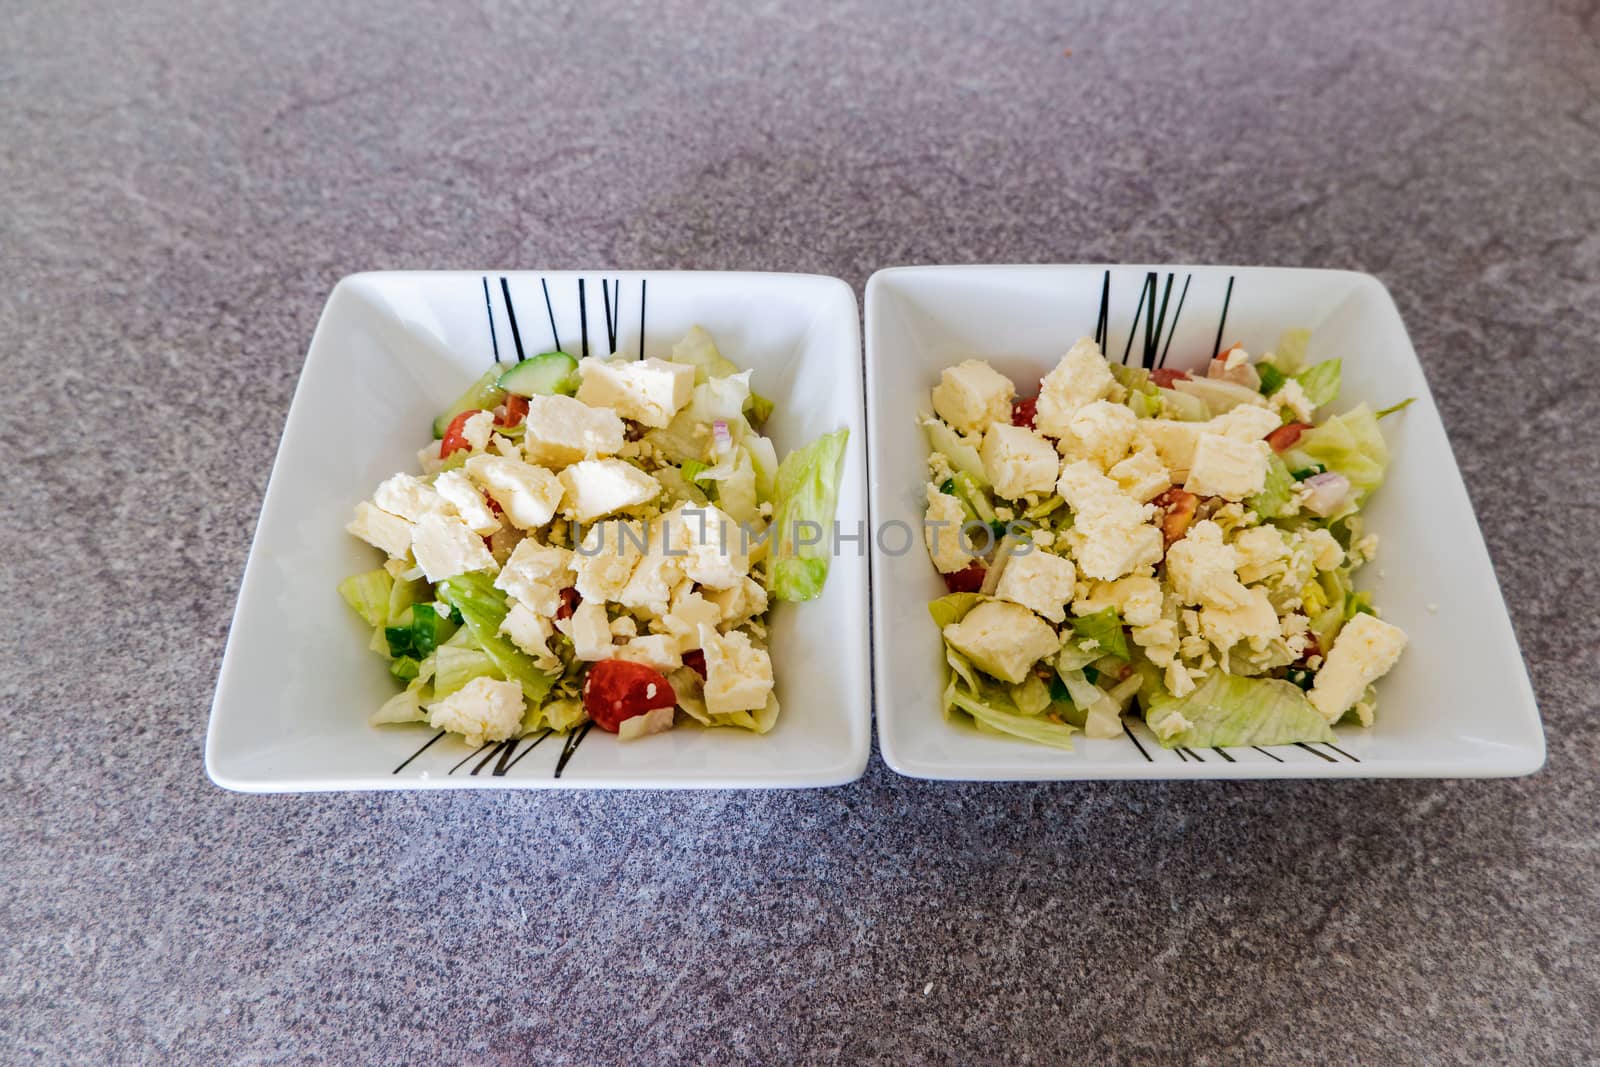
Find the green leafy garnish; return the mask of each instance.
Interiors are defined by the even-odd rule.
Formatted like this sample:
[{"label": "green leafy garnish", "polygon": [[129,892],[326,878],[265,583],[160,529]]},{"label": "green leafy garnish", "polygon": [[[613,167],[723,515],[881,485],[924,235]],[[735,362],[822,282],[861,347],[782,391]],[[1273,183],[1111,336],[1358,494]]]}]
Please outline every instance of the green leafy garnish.
[{"label": "green leafy garnish", "polygon": [[432,605],[423,603],[411,606],[411,620],[409,624],[385,627],[385,634],[391,657],[397,660],[408,657],[420,660],[435,651],[439,638],[440,620]]},{"label": "green leafy garnish", "polygon": [[1276,365],[1270,362],[1257,363],[1256,369],[1260,378],[1260,393],[1269,396],[1281,388],[1287,377]]},{"label": "green leafy garnish", "polygon": [[1090,640],[1095,641],[1097,650],[1103,654],[1113,655],[1125,661],[1129,659],[1129,651],[1123,629],[1123,620],[1116,608],[1107,608],[1093,614],[1073,619],[1072,623],[1076,639],[1080,642]]}]

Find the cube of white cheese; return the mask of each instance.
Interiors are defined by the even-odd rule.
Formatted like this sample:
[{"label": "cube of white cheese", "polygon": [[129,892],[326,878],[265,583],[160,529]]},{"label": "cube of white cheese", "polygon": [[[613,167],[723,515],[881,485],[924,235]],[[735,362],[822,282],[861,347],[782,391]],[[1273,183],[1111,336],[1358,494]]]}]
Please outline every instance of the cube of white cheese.
[{"label": "cube of white cheese", "polygon": [[1238,580],[1236,571],[1240,561],[1237,551],[1224,543],[1221,528],[1214,522],[1208,519],[1195,522],[1183,537],[1168,548],[1165,564],[1166,576],[1174,592],[1184,604],[1207,605],[1228,608],[1242,607],[1246,602],[1245,588]]},{"label": "cube of white cheese", "polygon": [[1219,655],[1225,655],[1232,646],[1245,640],[1253,650],[1260,651],[1270,642],[1281,635],[1281,624],[1265,590],[1259,587],[1246,589],[1241,603],[1234,607],[1208,606],[1200,610],[1201,633],[1215,646]]},{"label": "cube of white cheese", "polygon": [[1119,462],[1127,453],[1136,433],[1139,420],[1128,407],[1103,400],[1094,400],[1080,407],[1069,419],[1067,432],[1061,439],[1062,447],[1070,458],[1089,460],[1103,471]]},{"label": "cube of white cheese", "polygon": [[1282,564],[1289,552],[1288,544],[1280,530],[1270,525],[1242,529],[1234,535],[1233,546],[1239,557],[1238,573],[1241,581],[1248,583],[1259,581],[1282,569]]},{"label": "cube of white cheese", "polygon": [[1240,501],[1262,491],[1272,450],[1263,440],[1241,440],[1206,431],[1197,440],[1185,490],[1200,496],[1220,496],[1227,500]]},{"label": "cube of white cheese", "polygon": [[576,395],[578,400],[593,407],[613,409],[620,416],[653,428],[666,428],[676,413],[690,401],[695,382],[695,369],[693,365],[651,358],[640,360],[591,358],[580,360],[578,367],[582,380]]},{"label": "cube of white cheese", "polygon": [[749,572],[750,560],[747,543],[740,528],[729,516],[714,505],[702,507],[681,507],[662,517],[661,522],[670,527],[674,545],[682,552],[681,565],[684,574],[709,589],[726,589],[735,585]]},{"label": "cube of white cheese", "polygon": [[1156,513],[1154,508],[1134,500],[1122,492],[1118,485],[1088,461],[1080,460],[1065,465],[1057,482],[1057,490],[1074,512],[1074,525],[1066,534],[1079,572],[1085,577],[1112,580],[1161,560],[1163,544],[1161,531],[1147,521]]},{"label": "cube of white cheese", "polygon": [[345,526],[346,531],[385,552],[391,557],[397,559],[405,557],[411,546],[413,523],[364,501],[356,506],[353,519]]},{"label": "cube of white cheese", "polygon": [[1142,449],[1114,464],[1107,473],[1129,497],[1142,503],[1149,501],[1170,487],[1172,483],[1169,471],[1154,449]]},{"label": "cube of white cheese", "polygon": [[932,560],[940,573],[954,573],[967,567],[975,557],[962,546],[961,530],[967,515],[959,500],[954,495],[942,493],[937,486],[930,484],[926,488],[927,509],[924,521],[924,534]]},{"label": "cube of white cheese", "polygon": [[414,523],[429,514],[450,514],[450,507],[434,488],[412,475],[399,472],[378,485],[373,501],[379,508]]},{"label": "cube of white cheese", "polygon": [[932,391],[932,401],[935,412],[957,430],[963,433],[982,433],[993,423],[1010,424],[1015,385],[984,360],[970,359],[943,370],[939,384]]},{"label": "cube of white cheese", "polygon": [[1370,614],[1358,613],[1344,624],[1316,675],[1309,697],[1311,703],[1329,723],[1335,722],[1360,699],[1367,686],[1378,680],[1394,666],[1407,643],[1407,636],[1403,630]]},{"label": "cube of white cheese", "polygon": [[726,589],[707,591],[707,599],[720,610],[719,627],[725,630],[741,625],[748,620],[765,612],[768,607],[768,598],[765,588],[753,578],[746,576],[739,583]]},{"label": "cube of white cheese", "polygon": [[[721,606],[695,590],[693,582],[685,578],[674,591],[669,611],[661,620],[679,650],[684,651],[699,647],[699,628],[703,625],[716,626],[722,622],[723,610]],[[725,592],[730,596],[741,596],[744,592],[744,582],[760,588],[758,584],[746,577]],[[762,591],[761,611],[765,609],[765,595]]]},{"label": "cube of white cheese", "polygon": [[1216,433],[1240,441],[1260,441],[1282,424],[1277,413],[1267,408],[1250,405],[1239,405],[1201,425],[1208,432]]},{"label": "cube of white cheese", "polygon": [[429,722],[433,728],[461,734],[468,746],[479,746],[487,742],[504,741],[518,734],[524,711],[524,699],[521,687],[518,683],[481,676],[471,680],[458,691],[428,706]]},{"label": "cube of white cheese", "polygon": [[1300,383],[1293,379],[1287,379],[1270,397],[1271,402],[1279,408],[1286,409],[1294,420],[1309,423],[1313,421],[1316,408]]},{"label": "cube of white cheese", "polygon": [[440,473],[435,480],[434,487],[441,498],[451,505],[464,522],[479,535],[488,535],[501,528],[501,523],[485,502],[483,495],[462,470],[451,470]]},{"label": "cube of white cheese", "polygon": [[555,475],[546,469],[503,456],[485,454],[474,456],[466,461],[465,468],[468,474],[500,507],[511,524],[523,530],[533,530],[548,523],[561,503],[564,489]]},{"label": "cube of white cheese", "polygon": [[473,452],[481,452],[487,450],[494,427],[494,417],[491,411],[481,410],[464,421],[461,430],[462,436]]},{"label": "cube of white cheese", "polygon": [[635,636],[613,651],[615,658],[637,662],[649,666],[665,675],[682,666],[682,658],[677,637],[666,634]]},{"label": "cube of white cheese", "polygon": [[944,627],[943,634],[953,647],[968,657],[975,666],[994,677],[1012,683],[1019,683],[1025,680],[1034,663],[1058,651],[1061,643],[1054,629],[1029,609],[1008,601],[985,601],[972,608],[962,620]]},{"label": "cube of white cheese", "polygon": [[653,476],[621,459],[580,460],[560,472],[559,479],[565,490],[564,510],[585,523],[652,500],[661,493],[661,485]]},{"label": "cube of white cheese", "polygon": [[708,712],[715,714],[739,711],[754,711],[765,708],[774,683],[771,661],[767,651],[755,646],[744,632],[735,630],[725,634],[718,633],[714,627],[703,625],[700,630],[700,643],[705,655],[706,675],[703,698]]},{"label": "cube of white cheese", "polygon": [[1059,457],[1050,443],[1027,428],[995,421],[985,431],[980,453],[985,472],[999,497],[1015,500],[1029,493],[1047,493],[1053,485],[1060,468]]},{"label": "cube of white cheese", "polygon": [[1080,617],[1095,614],[1108,608],[1116,608],[1126,625],[1139,628],[1152,627],[1160,623],[1163,604],[1163,594],[1159,581],[1153,577],[1131,575],[1114,581],[1099,581],[1094,583],[1086,596],[1079,596],[1072,604],[1073,615]]},{"label": "cube of white cheese", "polygon": [[556,621],[555,626],[568,636],[572,642],[575,654],[579,660],[596,661],[611,657],[615,649],[606,611],[603,605],[592,601],[585,601],[577,606],[568,618]]},{"label": "cube of white cheese", "polygon": [[682,577],[685,551],[675,543],[678,523],[671,521],[672,512],[651,521],[646,527],[648,549],[636,562],[626,583],[614,599],[628,609],[645,616],[658,617],[667,613],[672,591]]},{"label": "cube of white cheese", "polygon": [[1075,587],[1075,569],[1071,561],[1035,547],[1030,551],[1012,554],[1006,561],[995,591],[996,597],[1023,606],[1056,623],[1065,621],[1065,604],[1073,599]]},{"label": "cube of white cheese", "polygon": [[1320,527],[1300,532],[1302,541],[1312,558],[1314,567],[1320,571],[1329,571],[1337,569],[1345,562],[1346,553],[1331,532]]},{"label": "cube of white cheese", "polygon": [[574,584],[573,566],[574,554],[567,549],[541,544],[532,536],[525,538],[516,545],[494,582],[496,587],[508,593],[510,597],[542,616],[553,617],[560,608],[560,591]]},{"label": "cube of white cheese", "polygon": [[548,673],[559,671],[562,665],[558,657],[549,649],[548,642],[555,632],[552,621],[547,617],[537,613],[523,603],[514,601],[499,629],[499,633],[504,634],[522,651],[533,659],[536,666]]},{"label": "cube of white cheese", "polygon": [[606,521],[592,526],[586,531],[573,558],[577,590],[584,600],[602,602],[618,600],[633,573],[638,560],[644,555],[648,541],[644,525],[637,521]]},{"label": "cube of white cheese", "polygon": [[1035,427],[1040,434],[1059,439],[1066,437],[1070,429],[1071,419],[1082,407],[1111,393],[1116,384],[1098,347],[1092,339],[1084,338],[1077,341],[1042,381],[1035,411]]},{"label": "cube of white cheese", "polygon": [[554,395],[529,397],[523,446],[527,459],[555,469],[591,456],[615,455],[624,445],[625,433],[621,417],[615,411],[590,406],[573,397]]},{"label": "cube of white cheese", "polygon": [[462,573],[497,569],[497,564],[482,538],[456,517],[429,513],[412,527],[412,553],[428,581],[435,583]]},{"label": "cube of white cheese", "polygon": [[1162,463],[1174,473],[1187,472],[1191,466],[1194,451],[1199,435],[1207,431],[1208,423],[1161,419],[1143,419],[1138,422],[1135,440],[1141,451],[1147,449],[1155,452]]}]

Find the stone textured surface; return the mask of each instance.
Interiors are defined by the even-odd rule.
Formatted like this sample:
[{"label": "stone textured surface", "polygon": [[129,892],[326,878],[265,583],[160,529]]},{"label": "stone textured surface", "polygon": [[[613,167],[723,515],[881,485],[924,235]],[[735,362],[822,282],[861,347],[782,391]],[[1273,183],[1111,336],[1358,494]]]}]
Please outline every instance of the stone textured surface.
[{"label": "stone textured surface", "polygon": [[[12,613],[1,647],[0,1059],[9,1062],[1050,1062],[1593,1062],[1600,1054],[1600,859],[1596,856],[1600,419],[1594,355],[1600,320],[1600,21],[1593,2],[1286,3],[801,5],[665,3],[87,3],[7,4],[0,39],[0,581]],[[596,266],[796,269],[863,281],[876,267],[914,261],[1256,261],[1369,269],[1392,286],[1427,366],[1492,550],[1549,729],[1549,766],[1533,779],[1492,782],[940,785],[897,779],[876,759],[860,784],[819,793],[236,797],[210,786],[200,763],[207,708],[260,496],[318,307],[339,275],[367,268]]]}]

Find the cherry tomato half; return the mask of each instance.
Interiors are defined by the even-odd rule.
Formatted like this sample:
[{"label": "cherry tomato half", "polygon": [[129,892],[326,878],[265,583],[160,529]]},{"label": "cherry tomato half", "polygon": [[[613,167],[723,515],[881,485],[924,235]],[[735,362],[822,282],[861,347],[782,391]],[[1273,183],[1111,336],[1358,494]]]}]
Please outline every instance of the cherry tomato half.
[{"label": "cherry tomato half", "polygon": [[986,568],[983,563],[975,561],[962,570],[942,575],[950,593],[971,592],[980,592],[986,576]]},{"label": "cherry tomato half", "polygon": [[494,421],[496,426],[504,428],[514,427],[523,421],[529,409],[528,398],[510,393],[506,398],[503,404],[496,409]]},{"label": "cherry tomato half", "polygon": [[661,708],[675,706],[676,697],[671,685],[661,673],[644,664],[626,660],[610,659],[593,663],[585,679],[582,695],[584,707],[592,720],[604,730],[616,733],[624,720]]},{"label": "cherry tomato half", "polygon": [[470,450],[471,446],[464,436],[464,425],[471,417],[480,413],[480,409],[470,409],[455,416],[449,424],[441,441],[440,452],[441,458],[447,458],[454,452],[460,450]]},{"label": "cherry tomato half", "polygon": [[1019,427],[1035,428],[1037,398],[1027,398],[1013,402],[1012,425]]},{"label": "cherry tomato half", "polygon": [[1176,381],[1191,380],[1191,375],[1181,370],[1162,368],[1156,368],[1151,371],[1151,379],[1158,387],[1171,388]]},{"label": "cherry tomato half", "polygon": [[1293,422],[1282,426],[1268,434],[1265,439],[1274,451],[1280,453],[1294,447],[1301,435],[1307,430],[1312,428],[1310,424],[1299,422]]}]

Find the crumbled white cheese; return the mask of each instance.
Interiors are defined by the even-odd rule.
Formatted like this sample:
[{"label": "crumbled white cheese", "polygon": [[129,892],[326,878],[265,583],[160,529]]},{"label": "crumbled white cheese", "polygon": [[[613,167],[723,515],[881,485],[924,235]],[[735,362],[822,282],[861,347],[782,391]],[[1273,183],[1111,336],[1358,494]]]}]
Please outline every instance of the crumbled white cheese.
[{"label": "crumbled white cheese", "polygon": [[1158,562],[1162,555],[1163,540],[1160,530],[1147,522],[1156,509],[1131,499],[1110,479],[1089,462],[1081,460],[1066,464],[1057,482],[1057,491],[1074,511],[1074,525],[1066,534],[1080,573],[1087,577],[1109,580],[1118,578],[1140,567]]},{"label": "crumbled white cheese", "polygon": [[457,517],[429,513],[412,527],[412,553],[428,581],[435,583],[462,573],[481,570],[494,570],[498,565],[482,539]]},{"label": "crumbled white cheese", "polygon": [[1029,609],[1007,601],[986,601],[975,606],[962,620],[944,627],[943,633],[947,641],[982,670],[1007,682],[1018,683],[1024,681],[1033,664],[1043,657],[1054,653],[1060,646],[1060,640],[1052,627]]},{"label": "crumbled white cheese", "polygon": [[576,395],[577,400],[596,408],[610,408],[623,417],[653,428],[665,428],[677,412],[690,402],[695,382],[695,369],[692,364],[668,362],[653,357],[641,360],[619,359],[602,359],[591,357],[579,361],[578,370],[582,380]]},{"label": "crumbled white cheese", "polygon": [[997,422],[990,425],[985,433],[980,451],[985,473],[999,497],[1015,500],[1029,493],[1047,492],[1054,484],[1061,463],[1051,444],[1027,428]]},{"label": "crumbled white cheese", "polygon": [[939,384],[932,391],[932,401],[935,412],[959,432],[982,434],[992,422],[1010,424],[1015,385],[984,360],[970,359],[943,370]]},{"label": "crumbled white cheese", "polygon": [[1065,620],[1065,604],[1073,598],[1075,587],[1075,568],[1070,560],[1039,550],[1012,554],[1006,562],[994,592],[996,597],[1021,605],[1058,624]]},{"label": "crumbled white cheese", "polygon": [[431,727],[461,734],[469,746],[480,746],[487,742],[500,742],[515,736],[520,727],[524,711],[523,691],[518,683],[481,676],[469,681],[459,690],[427,706]]},{"label": "crumbled white cheese", "polygon": [[1394,666],[1407,643],[1407,636],[1403,630],[1372,615],[1359,613],[1344,624],[1315,679],[1309,694],[1310,701],[1329,723],[1335,722],[1360,699],[1368,686],[1383,676]]},{"label": "crumbled white cheese", "polygon": [[1035,411],[1035,426],[1039,433],[1059,439],[1065,438],[1070,430],[1072,417],[1084,406],[1111,394],[1116,384],[1098,347],[1092,339],[1084,338],[1076,342],[1051,371],[1042,380]]}]

